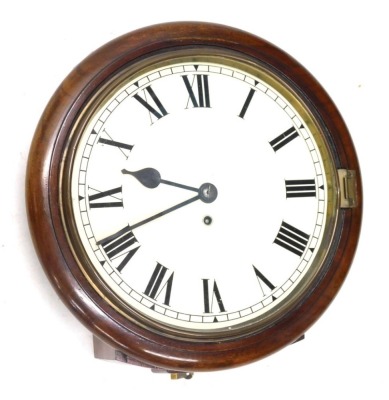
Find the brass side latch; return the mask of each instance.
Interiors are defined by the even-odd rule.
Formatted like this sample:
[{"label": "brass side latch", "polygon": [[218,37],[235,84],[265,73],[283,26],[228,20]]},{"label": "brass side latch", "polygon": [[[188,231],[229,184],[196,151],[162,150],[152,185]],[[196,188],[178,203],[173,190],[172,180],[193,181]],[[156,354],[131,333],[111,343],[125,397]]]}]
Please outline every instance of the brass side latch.
[{"label": "brass side latch", "polygon": [[340,208],[355,208],[358,204],[358,197],[357,188],[356,173],[354,170],[338,169],[338,174],[340,185]]}]

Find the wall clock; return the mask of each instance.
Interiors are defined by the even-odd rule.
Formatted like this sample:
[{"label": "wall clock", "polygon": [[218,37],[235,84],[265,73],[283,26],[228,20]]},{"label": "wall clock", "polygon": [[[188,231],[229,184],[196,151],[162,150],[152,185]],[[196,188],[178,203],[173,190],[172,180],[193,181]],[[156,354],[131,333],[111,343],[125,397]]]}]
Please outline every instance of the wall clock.
[{"label": "wall clock", "polygon": [[361,222],[361,178],[356,155],[349,133],[334,104],[316,80],[294,59],[268,42],[243,31],[215,24],[190,22],[162,24],[138,30],[120,37],[97,50],[78,65],[63,82],[44,111],[32,142],[27,173],[27,206],[32,236],[43,267],[62,300],[95,336],[97,343],[104,343],[125,361],[162,370],[184,372],[215,370],[237,366],[260,359],[299,339],[324,311],[336,294],[348,271],[356,248]]}]

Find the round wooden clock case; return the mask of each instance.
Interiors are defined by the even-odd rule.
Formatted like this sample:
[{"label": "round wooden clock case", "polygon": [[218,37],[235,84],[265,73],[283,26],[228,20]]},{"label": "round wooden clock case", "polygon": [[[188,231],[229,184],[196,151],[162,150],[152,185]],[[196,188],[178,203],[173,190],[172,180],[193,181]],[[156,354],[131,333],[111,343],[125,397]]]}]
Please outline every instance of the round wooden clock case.
[{"label": "round wooden clock case", "polygon": [[217,370],[245,364],[262,358],[299,339],[326,309],[338,291],[350,267],[359,235],[362,205],[361,177],[356,154],[348,131],[336,107],[318,82],[294,59],[268,42],[246,32],[215,24],[189,22],[156,25],[132,32],[116,39],[92,53],[71,72],[52,97],[38,125],[31,147],[27,171],[26,197],[31,234],[39,257],[49,279],[64,302],[79,320],[98,338],[125,356],[129,362],[170,371],[194,371]]}]

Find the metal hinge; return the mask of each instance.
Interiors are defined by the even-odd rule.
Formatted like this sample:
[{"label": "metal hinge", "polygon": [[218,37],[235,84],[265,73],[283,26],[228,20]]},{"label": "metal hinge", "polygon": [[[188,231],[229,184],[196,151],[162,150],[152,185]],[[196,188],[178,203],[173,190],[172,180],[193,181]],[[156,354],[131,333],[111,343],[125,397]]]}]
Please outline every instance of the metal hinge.
[{"label": "metal hinge", "polygon": [[340,185],[340,208],[355,208],[358,204],[358,197],[357,186],[356,171],[352,170],[343,169],[339,169],[338,174]]}]

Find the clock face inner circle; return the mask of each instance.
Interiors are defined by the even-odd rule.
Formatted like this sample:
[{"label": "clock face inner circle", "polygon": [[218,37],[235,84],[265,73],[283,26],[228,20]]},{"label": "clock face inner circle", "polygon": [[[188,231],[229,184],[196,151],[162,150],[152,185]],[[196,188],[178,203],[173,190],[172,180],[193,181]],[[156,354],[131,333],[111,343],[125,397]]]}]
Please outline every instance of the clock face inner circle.
[{"label": "clock face inner circle", "polygon": [[97,95],[73,133],[75,145],[69,174],[70,206],[75,240],[84,255],[80,263],[87,276],[100,282],[111,295],[111,301],[125,313],[129,310],[145,321],[181,331],[206,332],[232,331],[267,318],[295,301],[320,269],[333,226],[333,186],[326,147],[311,116],[290,89],[259,68],[225,57],[192,55],[160,61],[137,69],[132,67]]}]

